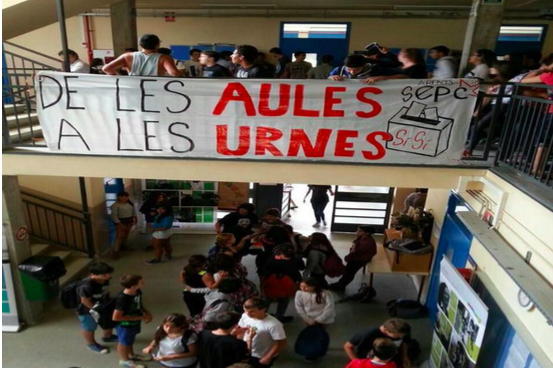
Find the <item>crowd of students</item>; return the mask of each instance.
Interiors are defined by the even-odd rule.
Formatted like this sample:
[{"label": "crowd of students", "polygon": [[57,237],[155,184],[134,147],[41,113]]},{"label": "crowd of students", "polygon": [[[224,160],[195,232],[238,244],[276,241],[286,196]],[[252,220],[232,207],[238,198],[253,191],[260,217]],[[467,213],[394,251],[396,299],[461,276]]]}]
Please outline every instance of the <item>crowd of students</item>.
[{"label": "crowd of students", "polygon": [[[376,252],[376,244],[372,236],[374,230],[368,226],[360,226],[346,261],[345,272],[337,283],[328,286],[329,266],[328,259],[338,256],[327,236],[319,231],[307,236],[294,232],[293,228],[282,221],[278,209],[270,209],[259,219],[252,204],[244,203],[217,222],[215,228],[217,233],[214,246],[203,254],[192,254],[178,278],[183,290],[183,310],[164,316],[150,344],[142,349],[140,354],[134,346],[136,337],[141,331],[141,324],[153,322],[154,317],[143,301],[144,279],[137,274],[120,277],[121,291],[113,298],[109,298],[108,287],[115,269],[103,262],[94,263],[90,268],[90,275],[75,285],[79,303],[76,310],[81,326],[82,334],[90,351],[106,355],[110,350],[105,344],[117,342],[120,367],[143,368],[146,361],[155,361],[165,367],[183,368],[198,366],[202,368],[250,367],[271,367],[287,344],[287,337],[283,324],[292,322],[294,318],[287,314],[291,302],[305,327],[317,327],[316,333],[328,336],[326,330],[337,318],[334,295],[330,290],[343,290],[363,265],[370,261]],[[351,361],[347,368],[370,367],[400,368],[410,366],[409,349],[410,326],[402,320],[391,319],[379,327],[361,331],[344,344],[344,351]],[[140,208],[151,225],[152,234],[170,232],[167,213],[171,210],[165,194],[158,194]],[[129,193],[121,192],[117,203],[112,208],[112,219],[122,228],[117,232],[128,236],[127,227],[135,223],[134,206],[129,200]],[[152,236],[155,258],[147,264],[161,264],[163,252],[167,261],[171,259],[170,242],[160,242],[165,236]],[[243,256],[255,256],[259,287],[249,278],[247,268],[241,263]],[[103,331],[101,344],[95,340],[95,331],[100,327]],[[321,359],[325,350],[320,355],[303,357],[307,361]],[[269,314],[274,303],[277,307]],[[122,238],[118,246],[125,242]]]}]

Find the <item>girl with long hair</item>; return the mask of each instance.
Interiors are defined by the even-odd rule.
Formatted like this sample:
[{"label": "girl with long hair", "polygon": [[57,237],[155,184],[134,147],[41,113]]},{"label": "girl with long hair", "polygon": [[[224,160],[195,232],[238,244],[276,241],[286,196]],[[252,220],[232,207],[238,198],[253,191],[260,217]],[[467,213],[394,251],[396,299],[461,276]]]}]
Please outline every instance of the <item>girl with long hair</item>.
[{"label": "girl with long hair", "polygon": [[172,256],[172,248],[170,243],[170,239],[172,235],[172,230],[174,219],[172,212],[172,207],[164,205],[157,208],[157,215],[152,225],[152,245],[154,249],[154,257],[155,258],[145,263],[148,265],[158,264],[162,262],[162,257],[165,253],[166,260],[171,260]]},{"label": "girl with long hair", "polygon": [[137,218],[135,212],[134,205],[129,198],[129,193],[125,192],[119,192],[117,196],[117,201],[111,207],[111,216],[116,228],[116,238],[113,250],[112,256],[114,260],[119,259],[121,250],[127,240],[131,230],[137,222]]},{"label": "girl with long hair", "polygon": [[[188,265],[184,267],[179,276],[179,281],[187,287],[194,288],[204,288],[205,285],[202,279],[206,274],[207,258],[202,255],[192,255],[189,259]],[[201,313],[205,306],[205,302],[204,295],[199,293],[192,293],[185,288],[183,291],[183,299],[187,306],[191,317],[193,317]]]},{"label": "girl with long hair", "polygon": [[166,316],[154,335],[154,340],[143,351],[144,354],[151,354],[154,360],[160,363],[162,366],[174,368],[191,368],[196,366],[197,360],[197,336],[189,328],[185,315],[175,313]]},{"label": "girl with long hair", "polygon": [[312,325],[319,324],[325,327],[330,324],[334,323],[336,315],[334,299],[332,293],[322,288],[319,280],[311,277],[303,279],[300,284],[300,289],[295,296],[295,304],[297,313],[307,325]]},{"label": "girl with long hair", "polygon": [[326,235],[322,233],[316,232],[309,237],[309,244],[305,253],[306,260],[307,260],[306,268],[303,275],[305,277],[311,277],[317,279],[324,289],[328,289],[328,283],[326,280],[326,274],[324,266],[328,256],[336,253],[336,252]]}]

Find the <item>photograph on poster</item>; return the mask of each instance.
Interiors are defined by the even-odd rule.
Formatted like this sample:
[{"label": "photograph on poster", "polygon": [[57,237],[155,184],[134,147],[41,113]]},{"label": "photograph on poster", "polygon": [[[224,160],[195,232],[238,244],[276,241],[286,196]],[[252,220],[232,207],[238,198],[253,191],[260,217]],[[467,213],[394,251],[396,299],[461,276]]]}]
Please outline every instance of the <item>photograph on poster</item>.
[{"label": "photograph on poster", "polygon": [[478,356],[480,348],[476,345],[476,341],[480,327],[478,322],[471,312],[467,309],[463,303],[459,302],[458,305],[456,318],[455,323],[455,329],[462,338],[463,344],[467,347],[467,352],[471,360],[475,362]]},{"label": "photograph on poster", "polygon": [[451,341],[448,353],[449,360],[453,368],[474,368],[475,364],[470,360],[468,356],[464,345],[461,337],[456,333],[454,331],[451,337]]},{"label": "photograph on poster", "polygon": [[435,330],[443,346],[449,347],[452,330],[453,328],[451,324],[444,313],[440,310],[438,310],[438,313],[435,326]]}]

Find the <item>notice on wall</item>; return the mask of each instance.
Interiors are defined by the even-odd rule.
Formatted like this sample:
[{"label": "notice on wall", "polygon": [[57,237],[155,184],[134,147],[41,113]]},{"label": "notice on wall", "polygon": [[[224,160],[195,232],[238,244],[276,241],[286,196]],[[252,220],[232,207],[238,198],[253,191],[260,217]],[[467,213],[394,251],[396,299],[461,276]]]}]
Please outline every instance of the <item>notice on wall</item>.
[{"label": "notice on wall", "polygon": [[219,209],[235,210],[240,204],[244,203],[248,203],[249,199],[249,183],[227,182],[219,182],[218,189],[219,200],[218,205]]},{"label": "notice on wall", "polygon": [[474,368],[480,352],[488,318],[488,309],[478,296],[446,257],[440,262],[440,282],[438,296],[438,308],[432,344],[430,364],[434,368]]},{"label": "notice on wall", "polygon": [[131,156],[151,156],[193,158],[340,162],[349,163],[435,165],[459,165],[479,87],[478,82],[464,79],[434,80],[393,80],[366,86],[358,80],[337,81],[309,80],[186,79],[180,78],[113,76],[62,73],[46,71],[38,74],[36,80],[38,113],[48,148],[53,151],[76,154]]}]

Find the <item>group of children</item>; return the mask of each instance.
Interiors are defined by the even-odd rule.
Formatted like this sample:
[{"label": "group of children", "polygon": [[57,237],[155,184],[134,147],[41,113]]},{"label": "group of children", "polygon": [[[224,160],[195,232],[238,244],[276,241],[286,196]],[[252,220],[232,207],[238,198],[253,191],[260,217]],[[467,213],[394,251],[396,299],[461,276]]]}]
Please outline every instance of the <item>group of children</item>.
[{"label": "group of children", "polygon": [[[104,331],[102,342],[118,342],[117,349],[122,367],[144,368],[143,362],[153,360],[166,367],[180,367],[222,368],[238,364],[248,364],[253,367],[268,367],[273,365],[279,354],[286,347],[286,334],[282,323],[292,322],[293,317],[285,314],[291,301],[305,326],[320,326],[324,331],[335,321],[336,313],[333,294],[327,289],[343,290],[363,264],[369,262],[376,252],[376,243],[372,237],[373,229],[367,226],[360,226],[356,238],[346,259],[345,271],[340,281],[329,286],[325,278],[329,275],[329,258],[339,258],[327,236],[317,232],[308,237],[293,231],[292,227],[281,221],[279,209],[268,209],[260,221],[252,204],[244,203],[236,210],[218,221],[216,225],[217,234],[215,245],[205,254],[192,255],[178,278],[183,285],[183,298],[189,314],[174,313],[167,315],[159,326],[152,342],[138,354],[132,348],[142,322],[149,323],[154,318],[142,302],[143,277],[136,275],[126,275],[119,282],[124,289],[111,302],[113,311],[109,323],[100,324]],[[360,337],[355,337],[343,347],[352,360],[348,368],[380,366],[391,368],[396,366],[409,367],[409,360],[399,347],[409,332],[408,324],[396,321]],[[94,341],[94,332],[99,325],[90,312],[97,303],[108,304],[107,286],[114,269],[104,263],[96,263],[91,268],[91,276],[81,282],[77,290],[81,303],[78,310],[84,336],[91,351],[104,354],[109,352],[108,348]],[[150,215],[155,224],[163,214],[166,198],[161,195],[141,211]],[[245,255],[255,255],[260,288],[248,278],[248,272],[241,262]],[[275,314],[269,314],[269,308],[275,302],[277,306]],[[120,199],[122,205],[128,204],[128,194]],[[305,360],[311,361],[321,357],[304,356]],[[117,335],[112,334],[114,324]]]}]

